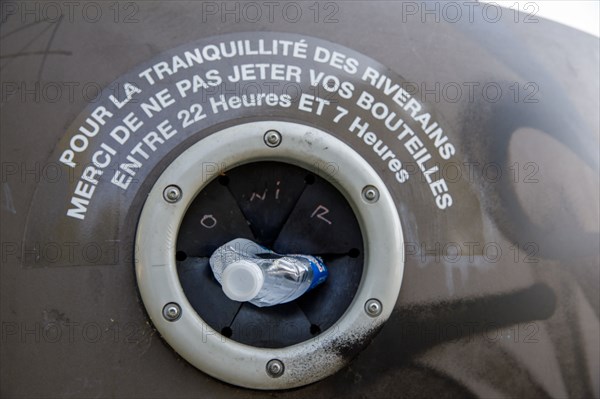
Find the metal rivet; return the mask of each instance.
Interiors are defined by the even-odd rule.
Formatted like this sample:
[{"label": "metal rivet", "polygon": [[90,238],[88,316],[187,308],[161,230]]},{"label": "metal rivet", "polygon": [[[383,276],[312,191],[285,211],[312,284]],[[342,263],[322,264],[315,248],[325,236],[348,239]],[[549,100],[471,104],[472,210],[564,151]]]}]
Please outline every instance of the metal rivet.
[{"label": "metal rivet", "polygon": [[280,377],[284,372],[284,365],[280,360],[276,359],[273,359],[268,362],[266,366],[266,370],[268,375],[274,378]]},{"label": "metal rivet", "polygon": [[362,194],[364,199],[368,202],[373,203],[378,201],[379,197],[379,192],[376,187],[372,186],[367,186],[363,189]]},{"label": "metal rivet", "polygon": [[266,145],[273,148],[278,146],[281,144],[282,138],[281,134],[278,131],[274,130],[270,130],[265,133],[264,137],[264,141]]},{"label": "metal rivet", "polygon": [[162,312],[165,319],[169,321],[174,321],[178,320],[181,316],[181,310],[180,306],[176,303],[169,303],[164,306],[164,307]]},{"label": "metal rivet", "polygon": [[174,203],[178,201],[181,197],[182,193],[180,188],[179,187],[174,185],[169,185],[171,186],[166,187],[164,191],[163,192],[163,197],[166,201],[170,203]]},{"label": "metal rivet", "polygon": [[382,311],[382,305],[380,301],[376,299],[369,299],[365,304],[365,310],[368,315],[372,317],[376,317],[380,315]]}]

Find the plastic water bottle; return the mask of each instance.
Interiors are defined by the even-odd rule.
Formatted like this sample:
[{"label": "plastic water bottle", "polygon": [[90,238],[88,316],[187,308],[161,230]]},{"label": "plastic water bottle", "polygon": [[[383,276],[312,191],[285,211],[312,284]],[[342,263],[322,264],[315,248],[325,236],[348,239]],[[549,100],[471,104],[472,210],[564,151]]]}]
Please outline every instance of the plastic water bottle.
[{"label": "plastic water bottle", "polygon": [[224,292],[231,300],[243,302],[247,301],[259,307],[271,306],[292,301],[327,279],[328,271],[322,260],[318,257],[306,255],[280,255],[249,240],[240,238],[231,241],[218,248],[212,255],[209,262],[212,270],[217,280],[222,286]]}]

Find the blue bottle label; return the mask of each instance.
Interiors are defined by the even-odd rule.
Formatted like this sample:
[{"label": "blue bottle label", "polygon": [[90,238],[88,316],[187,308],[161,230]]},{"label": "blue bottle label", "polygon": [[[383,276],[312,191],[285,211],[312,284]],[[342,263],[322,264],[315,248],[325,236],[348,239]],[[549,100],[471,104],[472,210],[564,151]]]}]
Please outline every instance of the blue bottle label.
[{"label": "blue bottle label", "polygon": [[307,291],[312,289],[326,280],[328,276],[328,272],[327,268],[321,259],[317,257],[306,257],[307,260],[309,260],[311,267],[313,271],[313,278],[310,286]]}]

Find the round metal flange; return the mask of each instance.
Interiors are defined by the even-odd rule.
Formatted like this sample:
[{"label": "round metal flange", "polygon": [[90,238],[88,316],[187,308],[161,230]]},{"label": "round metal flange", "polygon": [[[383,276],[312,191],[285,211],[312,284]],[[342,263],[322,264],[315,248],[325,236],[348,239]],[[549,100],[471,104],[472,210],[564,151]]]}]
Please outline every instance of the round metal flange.
[{"label": "round metal flange", "polygon": [[[373,168],[351,147],[326,132],[296,123],[275,121],[249,123],[228,128],[213,134],[193,145],[173,161],[160,176],[148,196],[141,215],[136,236],[136,276],[144,304],[155,326],[170,345],[185,359],[204,372],[229,383],[254,389],[282,389],[302,386],[322,379],[336,372],[350,360],[350,355],[365,346],[389,317],[399,294],[404,266],[403,237],[399,218],[393,198]],[[184,293],[178,278],[175,255],[178,229],[189,205],[203,188],[222,173],[237,166],[258,161],[278,161],[296,165],[314,172],[332,183],[345,197],[355,213],[363,235],[365,260],[362,279],[352,302],[340,319],[331,327],[314,338],[283,348],[257,348],[228,339],[212,328],[195,312]],[[166,202],[163,195],[164,188],[177,183],[180,195],[176,202]],[[176,324],[169,320],[163,313],[165,304],[176,303],[180,308]],[[336,165],[335,174],[327,174],[332,163]],[[375,297],[379,306],[365,305]],[[213,165],[222,165],[220,170]]]}]

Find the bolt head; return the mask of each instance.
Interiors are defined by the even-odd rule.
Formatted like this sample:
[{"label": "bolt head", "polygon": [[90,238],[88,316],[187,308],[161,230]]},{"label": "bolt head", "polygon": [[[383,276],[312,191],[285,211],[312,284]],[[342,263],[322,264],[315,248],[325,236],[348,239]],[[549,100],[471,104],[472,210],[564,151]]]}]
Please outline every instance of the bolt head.
[{"label": "bolt head", "polygon": [[266,145],[273,148],[279,146],[282,140],[282,138],[281,134],[277,131],[273,130],[270,130],[265,133],[264,137],[264,141]]},{"label": "bolt head", "polygon": [[266,366],[266,370],[268,375],[274,378],[280,377],[284,372],[284,366],[282,362],[277,359],[273,359],[268,362]]},{"label": "bolt head", "polygon": [[181,315],[181,309],[179,305],[175,303],[169,303],[163,307],[163,316],[166,320],[171,321],[175,321],[179,319]]},{"label": "bolt head", "polygon": [[169,185],[171,186],[166,187],[163,193],[163,197],[166,201],[170,203],[174,203],[178,201],[181,197],[182,193],[180,188],[179,187],[174,185]]},{"label": "bolt head", "polygon": [[376,187],[372,186],[367,186],[363,189],[362,193],[363,197],[367,202],[371,202],[372,203],[378,201],[379,197],[379,192]]},{"label": "bolt head", "polygon": [[368,315],[372,317],[376,317],[380,315],[382,311],[382,305],[380,301],[376,299],[369,299],[365,304],[365,310]]}]

